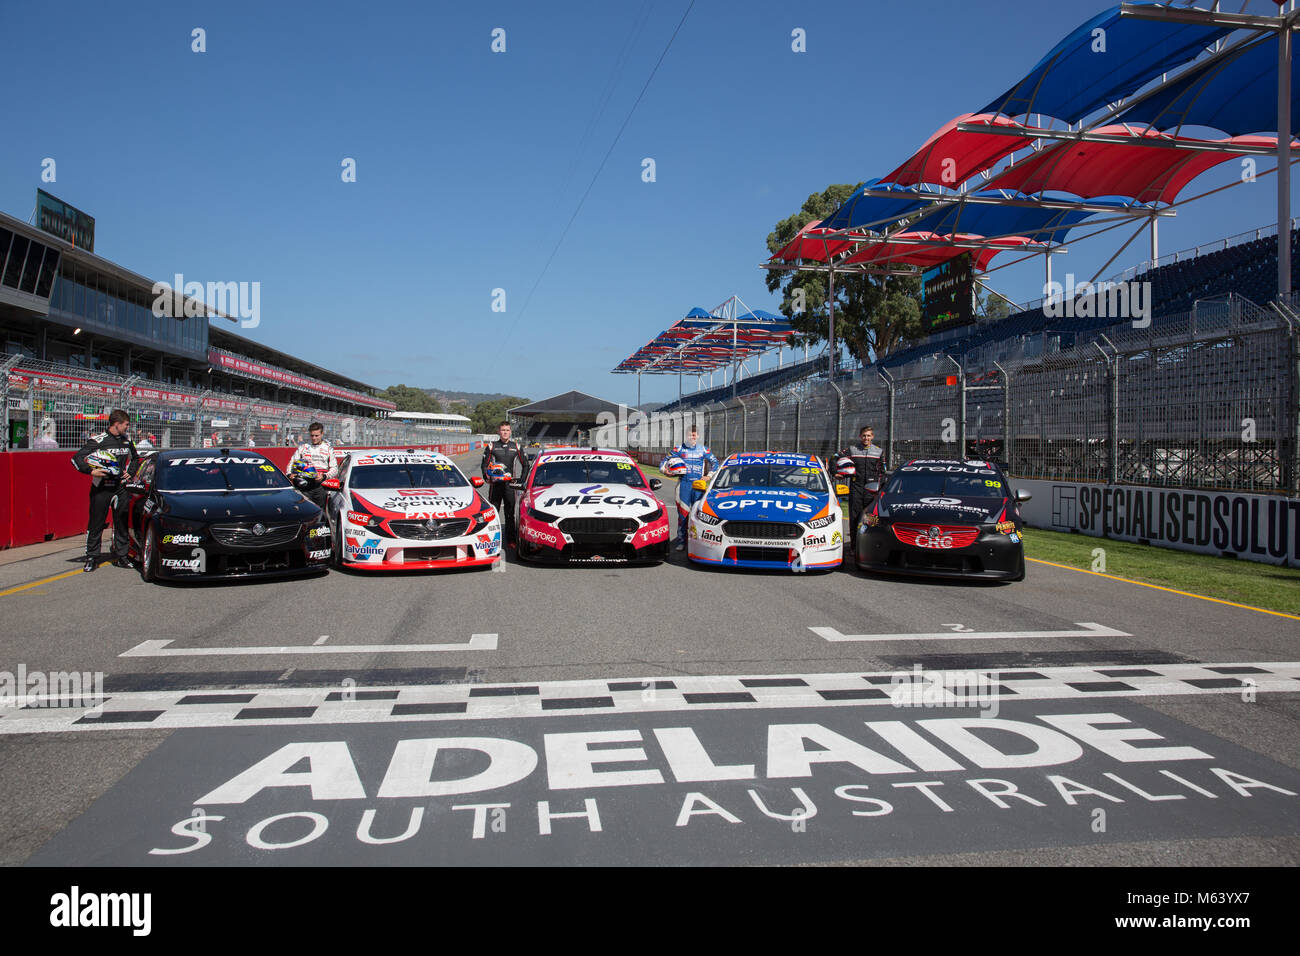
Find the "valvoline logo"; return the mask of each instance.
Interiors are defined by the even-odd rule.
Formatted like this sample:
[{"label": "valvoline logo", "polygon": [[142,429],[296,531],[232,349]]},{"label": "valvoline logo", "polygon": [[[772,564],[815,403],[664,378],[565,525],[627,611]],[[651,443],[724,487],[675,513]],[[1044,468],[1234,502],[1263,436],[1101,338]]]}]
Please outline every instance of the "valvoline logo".
[{"label": "valvoline logo", "polygon": [[359,561],[367,561],[374,557],[382,557],[385,548],[379,547],[379,538],[365,539],[347,536],[345,540],[346,557]]}]

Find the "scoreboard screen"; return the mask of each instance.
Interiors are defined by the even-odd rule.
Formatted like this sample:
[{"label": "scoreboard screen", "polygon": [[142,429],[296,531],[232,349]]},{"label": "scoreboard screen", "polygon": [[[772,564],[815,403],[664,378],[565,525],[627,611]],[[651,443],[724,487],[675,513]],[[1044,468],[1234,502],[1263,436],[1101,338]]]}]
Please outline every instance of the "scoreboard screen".
[{"label": "scoreboard screen", "polygon": [[967,252],[923,273],[922,280],[922,325],[924,333],[929,335],[949,328],[973,324],[975,320],[974,295],[974,276],[971,254]]}]

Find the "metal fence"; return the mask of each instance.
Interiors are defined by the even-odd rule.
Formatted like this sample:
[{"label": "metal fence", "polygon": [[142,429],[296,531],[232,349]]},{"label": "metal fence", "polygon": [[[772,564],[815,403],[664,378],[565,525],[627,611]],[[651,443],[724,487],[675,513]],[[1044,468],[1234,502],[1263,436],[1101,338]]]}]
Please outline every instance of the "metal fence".
[{"label": "metal fence", "polygon": [[139,447],[160,449],[213,446],[263,447],[294,444],[307,440],[308,425],[319,420],[331,441],[353,445],[391,445],[471,442],[471,434],[395,421],[337,414],[310,408],[193,389],[143,379],[75,369],[21,356],[0,355],[0,383],[3,387],[3,444],[8,450],[78,448],[92,432],[102,431],[108,412],[117,407],[131,414],[131,434]]},{"label": "metal fence", "polygon": [[[939,353],[895,370],[866,369],[844,383],[812,378],[782,389],[691,409],[715,454],[771,449],[832,455],[856,437],[861,426],[871,424],[892,465],[912,457],[974,457],[999,461],[1020,477],[1300,494],[1300,314],[1284,303],[1265,309],[1237,299],[1222,303],[1199,303],[1193,312],[1155,320],[1146,329],[1119,327],[1084,345],[1030,357],[1022,354],[982,366]],[[665,438],[647,452],[667,452]]]}]

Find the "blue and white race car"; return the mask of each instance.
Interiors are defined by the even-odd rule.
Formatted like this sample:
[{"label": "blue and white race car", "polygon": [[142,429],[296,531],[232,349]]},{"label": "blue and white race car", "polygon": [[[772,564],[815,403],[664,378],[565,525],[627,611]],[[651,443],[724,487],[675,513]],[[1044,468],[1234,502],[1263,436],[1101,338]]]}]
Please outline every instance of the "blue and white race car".
[{"label": "blue and white race car", "polygon": [[695,486],[706,493],[692,505],[689,515],[687,554],[691,561],[712,565],[793,570],[829,570],[841,565],[843,554],[842,514],[838,494],[847,491],[830,479],[825,462],[813,455],[776,452],[753,452],[730,455],[707,483],[702,480]]}]

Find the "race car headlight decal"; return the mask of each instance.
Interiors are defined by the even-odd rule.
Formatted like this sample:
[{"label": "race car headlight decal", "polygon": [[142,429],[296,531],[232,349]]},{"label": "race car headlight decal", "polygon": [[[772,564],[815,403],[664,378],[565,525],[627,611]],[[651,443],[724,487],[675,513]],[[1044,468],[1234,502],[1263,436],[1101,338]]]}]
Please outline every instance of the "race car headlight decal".
[{"label": "race car headlight decal", "polygon": [[555,524],[560,520],[559,517],[530,507],[528,510],[528,515],[536,520],[548,524]]},{"label": "race car headlight decal", "polygon": [[638,516],[640,521],[647,523],[655,521],[664,515],[664,509],[660,506],[654,510]]},{"label": "race car headlight decal", "polygon": [[837,513],[835,514],[829,514],[821,518],[818,518],[808,522],[808,527],[814,530],[826,527],[841,520],[841,515]]},{"label": "race car headlight decal", "polygon": [[722,520],[715,515],[706,512],[702,509],[699,509],[694,516],[694,520],[698,521],[703,524],[710,525],[718,525]]}]

